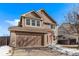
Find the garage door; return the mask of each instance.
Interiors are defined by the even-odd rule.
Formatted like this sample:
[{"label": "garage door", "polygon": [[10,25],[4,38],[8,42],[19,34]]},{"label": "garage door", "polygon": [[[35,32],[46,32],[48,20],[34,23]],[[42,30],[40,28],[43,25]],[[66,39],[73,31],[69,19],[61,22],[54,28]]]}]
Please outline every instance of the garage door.
[{"label": "garage door", "polygon": [[37,47],[45,45],[44,44],[44,39],[43,34],[35,33],[17,33],[16,38],[16,46],[19,47]]}]

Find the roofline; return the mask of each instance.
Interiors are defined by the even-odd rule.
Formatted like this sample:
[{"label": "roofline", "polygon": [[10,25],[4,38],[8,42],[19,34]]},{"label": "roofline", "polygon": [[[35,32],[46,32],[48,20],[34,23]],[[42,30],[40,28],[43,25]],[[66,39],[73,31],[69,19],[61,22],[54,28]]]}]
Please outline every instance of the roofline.
[{"label": "roofline", "polygon": [[38,14],[37,12],[39,11],[43,11],[48,17],[50,19],[52,19],[50,20],[56,24],[57,27],[57,24],[55,20],[54,22],[54,19],[49,16],[47,12],[46,14],[46,12],[43,8],[41,9],[36,12],[34,11],[36,10],[33,10],[21,15],[20,19],[21,21],[22,16],[23,18],[25,14],[29,14],[29,13],[33,12],[40,18],[41,18]]},{"label": "roofline", "polygon": [[49,16],[47,12],[42,8],[43,9],[38,10],[37,12],[41,11],[45,11],[44,12],[48,17],[48,18],[52,19],[50,20],[56,23],[56,25],[57,25],[56,21],[54,21],[51,17],[52,16]]},{"label": "roofline", "polygon": [[28,12],[27,12],[21,15],[22,16],[26,14],[28,14],[32,12],[36,12],[33,10]]},{"label": "roofline", "polygon": [[[52,30],[50,29],[45,28],[47,29],[44,28],[40,28],[30,27],[26,28],[24,27],[12,26],[13,27],[9,27],[8,29],[9,31],[13,31],[17,32],[15,31],[27,32],[32,32],[43,33],[48,33],[48,31],[52,32]],[[38,29],[42,29],[40,31]],[[36,28],[36,31],[33,30],[35,30]],[[33,29],[30,29],[31,28]],[[33,31],[31,31],[31,30],[32,30]]]},{"label": "roofline", "polygon": [[36,10],[31,10],[33,11],[30,11],[26,13],[21,15],[21,16],[25,16],[25,15],[33,12],[34,13],[40,18],[42,18],[34,11]]}]

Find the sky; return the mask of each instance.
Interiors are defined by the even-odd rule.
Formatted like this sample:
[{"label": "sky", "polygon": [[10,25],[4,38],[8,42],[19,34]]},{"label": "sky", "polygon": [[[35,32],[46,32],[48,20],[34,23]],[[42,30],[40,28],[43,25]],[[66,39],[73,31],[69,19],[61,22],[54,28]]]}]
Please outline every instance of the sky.
[{"label": "sky", "polygon": [[12,26],[17,26],[18,21],[20,20],[20,16],[23,14],[28,12],[32,10],[38,11],[40,9],[45,9],[45,10],[57,23],[59,25],[63,23],[65,21],[64,16],[72,9],[75,4],[71,4],[65,3],[66,4],[62,3],[64,4],[60,3],[3,3],[1,4],[0,2],[0,36],[9,35],[10,33],[8,30],[9,27]]}]

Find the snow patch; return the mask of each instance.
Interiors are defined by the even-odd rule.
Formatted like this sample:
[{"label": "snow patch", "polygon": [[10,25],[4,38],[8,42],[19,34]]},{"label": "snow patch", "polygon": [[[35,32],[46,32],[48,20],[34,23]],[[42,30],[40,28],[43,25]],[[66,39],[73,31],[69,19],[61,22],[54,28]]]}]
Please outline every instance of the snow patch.
[{"label": "snow patch", "polygon": [[11,54],[12,48],[8,46],[0,46],[0,56],[8,56],[12,54],[12,52]]},{"label": "snow patch", "polygon": [[79,56],[79,50],[75,49],[67,48],[63,47],[60,45],[49,45],[48,47],[53,49],[54,50],[58,51],[67,55],[72,56]]}]

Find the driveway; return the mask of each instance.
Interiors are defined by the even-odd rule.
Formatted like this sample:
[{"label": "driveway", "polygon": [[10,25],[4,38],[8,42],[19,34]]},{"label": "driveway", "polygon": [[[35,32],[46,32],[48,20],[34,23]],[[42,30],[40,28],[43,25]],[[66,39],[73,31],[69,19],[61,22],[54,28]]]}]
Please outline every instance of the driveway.
[{"label": "driveway", "polygon": [[65,54],[52,50],[46,47],[42,47],[44,48],[32,48],[20,49],[15,49],[13,55],[14,56],[67,56]]}]

